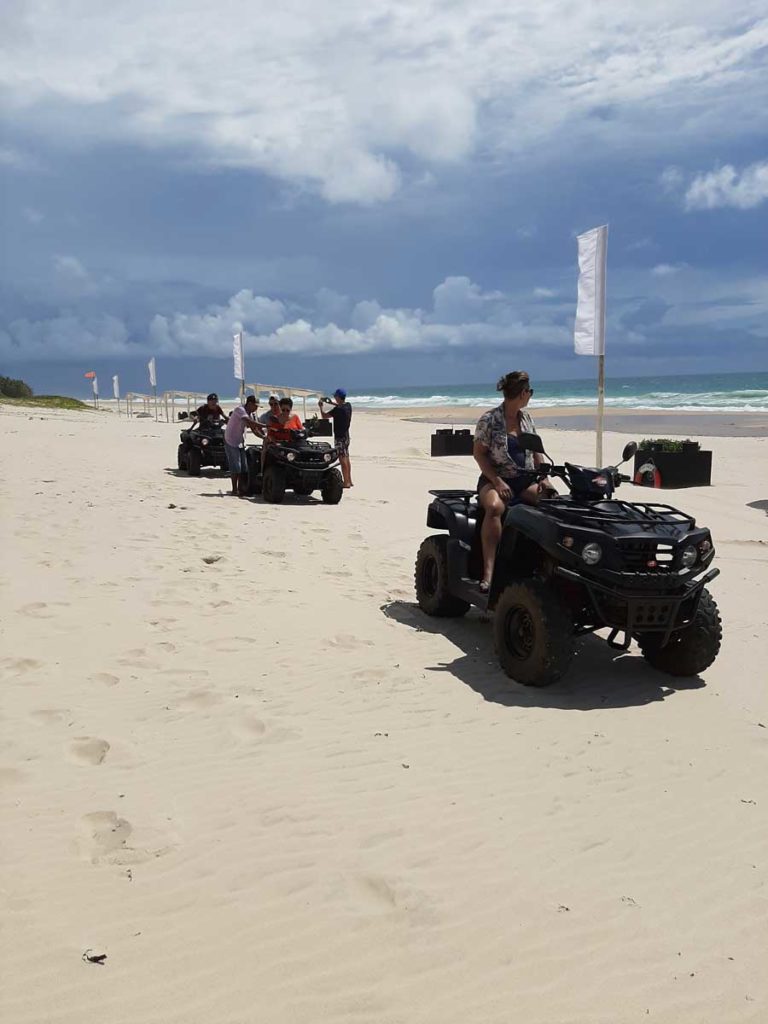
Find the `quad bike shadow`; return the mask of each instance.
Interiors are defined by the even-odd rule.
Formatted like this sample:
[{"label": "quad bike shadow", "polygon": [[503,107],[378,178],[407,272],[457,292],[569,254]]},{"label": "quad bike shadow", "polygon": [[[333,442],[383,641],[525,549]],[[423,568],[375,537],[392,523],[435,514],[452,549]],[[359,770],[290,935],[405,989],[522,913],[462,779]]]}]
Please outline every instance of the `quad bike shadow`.
[{"label": "quad bike shadow", "polygon": [[706,682],[698,676],[671,679],[650,666],[638,652],[617,652],[593,634],[583,637],[568,676],[545,689],[525,686],[509,679],[500,669],[494,651],[491,623],[488,618],[473,614],[457,619],[435,620],[421,610],[416,602],[394,601],[382,606],[383,613],[390,619],[413,630],[445,637],[463,653],[452,661],[426,666],[426,670],[436,676],[447,674],[453,676],[490,702],[509,707],[532,707],[584,711],[641,706],[666,699],[678,691],[704,688]]}]

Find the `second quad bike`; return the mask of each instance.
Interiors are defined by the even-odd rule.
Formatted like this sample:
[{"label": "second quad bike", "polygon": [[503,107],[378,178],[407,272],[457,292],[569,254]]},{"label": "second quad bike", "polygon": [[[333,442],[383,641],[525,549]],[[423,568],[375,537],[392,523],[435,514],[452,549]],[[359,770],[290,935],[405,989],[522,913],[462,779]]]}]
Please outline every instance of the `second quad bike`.
[{"label": "second quad bike", "polygon": [[200,476],[202,467],[213,466],[225,471],[228,467],[224,443],[224,432],[222,424],[208,422],[181,430],[177,458],[178,469],[186,472],[191,476]]},{"label": "second quad bike", "polygon": [[310,441],[305,430],[292,430],[288,441],[268,441],[262,461],[262,447],[252,446],[247,449],[249,470],[248,489],[250,494],[261,494],[266,502],[281,503],[287,490],[291,490],[297,495],[307,496],[318,490],[324,503],[334,505],[339,503],[343,495],[343,480],[338,465],[338,452],[330,443]]},{"label": "second quad bike", "polygon": [[[430,616],[463,616],[472,605],[491,615],[498,660],[508,676],[525,685],[544,686],[555,682],[567,672],[579,636],[608,628],[607,644],[626,651],[633,639],[650,665],[675,677],[696,675],[712,664],[720,650],[722,627],[717,605],[705,586],[720,573],[711,566],[715,552],[709,530],[697,525],[694,518],[670,506],[653,502],[630,502],[614,499],[614,490],[629,479],[612,466],[597,470],[568,463],[558,467],[550,461],[537,434],[522,434],[519,446],[542,455],[542,466],[530,474],[532,482],[554,476],[566,484],[569,494],[542,498],[536,506],[513,501],[506,510],[493,576],[487,591],[477,582],[482,578],[481,530],[484,512],[471,490],[432,490],[426,525],[444,532],[426,538],[419,550],[414,574],[418,605]],[[625,447],[621,465],[633,456],[638,447],[633,441]]]}]

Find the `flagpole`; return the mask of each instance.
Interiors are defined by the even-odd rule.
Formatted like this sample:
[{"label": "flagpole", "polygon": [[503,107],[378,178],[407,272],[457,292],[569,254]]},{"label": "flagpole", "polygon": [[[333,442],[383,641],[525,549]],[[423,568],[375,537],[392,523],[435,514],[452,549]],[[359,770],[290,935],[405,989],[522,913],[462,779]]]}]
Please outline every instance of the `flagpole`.
[{"label": "flagpole", "polygon": [[598,394],[597,417],[596,450],[596,468],[603,468],[603,431],[604,409],[605,387],[605,356],[602,352],[598,357]]}]

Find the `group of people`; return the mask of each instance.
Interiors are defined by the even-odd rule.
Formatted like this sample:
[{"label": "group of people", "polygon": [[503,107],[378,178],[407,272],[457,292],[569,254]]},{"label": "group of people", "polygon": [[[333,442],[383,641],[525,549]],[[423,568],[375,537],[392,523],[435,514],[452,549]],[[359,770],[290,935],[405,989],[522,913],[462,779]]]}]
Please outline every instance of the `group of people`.
[{"label": "group of people", "polygon": [[[531,482],[543,459],[539,454],[524,450],[519,443],[520,434],[537,432],[533,420],[526,408],[534,392],[527,372],[513,370],[498,381],[497,390],[503,394],[503,403],[479,418],[475,432],[474,455],[481,472],[477,485],[478,498],[485,512],[481,533],[483,553],[483,575],[480,588],[487,591],[491,584],[497,548],[501,537],[503,514],[511,500],[536,505],[541,496],[554,490],[548,479]],[[228,416],[221,409],[217,394],[211,394],[196,414],[198,423],[225,420],[225,446],[232,482],[232,493],[245,497],[248,473],[244,441],[246,429],[263,439],[262,465],[268,443],[290,439],[292,430],[302,430],[302,421],[294,411],[292,398],[269,395],[269,409],[259,416],[259,399],[252,394]],[[345,489],[353,487],[349,452],[352,409],[343,388],[338,388],[331,399],[321,398],[318,403],[320,417],[333,420],[334,444],[338,452]]]},{"label": "group of people", "polygon": [[[269,396],[267,410],[259,415],[259,398],[251,393],[228,416],[221,407],[216,393],[209,394],[205,404],[196,410],[195,416],[199,427],[209,423],[225,422],[224,438],[225,448],[232,484],[232,494],[241,497],[247,495],[248,466],[245,448],[245,434],[248,429],[262,440],[262,467],[269,443],[291,440],[292,431],[303,429],[302,419],[293,411],[293,400],[289,397]],[[318,403],[320,418],[333,420],[334,445],[337,450],[345,489],[353,487],[349,454],[352,407],[347,400],[345,388],[337,388],[331,399],[321,398]]]}]

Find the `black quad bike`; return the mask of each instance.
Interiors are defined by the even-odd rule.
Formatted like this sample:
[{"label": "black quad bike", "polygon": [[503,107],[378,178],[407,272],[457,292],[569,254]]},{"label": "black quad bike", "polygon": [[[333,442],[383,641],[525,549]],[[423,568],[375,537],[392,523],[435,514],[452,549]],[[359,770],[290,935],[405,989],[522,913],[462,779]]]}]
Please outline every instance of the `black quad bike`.
[{"label": "black quad bike", "polygon": [[177,463],[179,470],[185,471],[191,476],[200,477],[202,467],[211,466],[227,471],[228,467],[224,443],[224,431],[222,424],[205,423],[201,425],[195,425],[180,432],[180,443],[178,447]]},{"label": "black quad bike", "polygon": [[[718,607],[704,585],[720,574],[711,564],[715,553],[709,531],[696,525],[694,518],[665,504],[614,500],[614,489],[631,478],[618,473],[618,468],[592,469],[567,463],[559,467],[550,462],[530,474],[531,482],[552,476],[564,481],[570,494],[542,498],[536,507],[513,501],[506,511],[492,580],[486,593],[477,581],[482,578],[481,526],[484,513],[471,490],[433,490],[426,525],[448,532],[428,537],[419,548],[415,572],[416,596],[423,611],[432,616],[459,617],[473,605],[492,615],[495,644],[501,666],[512,679],[530,686],[547,686],[562,677],[570,665],[578,636],[609,628],[608,645],[626,651],[633,638],[652,667],[674,676],[696,675],[713,663],[720,649],[722,630]],[[540,436],[523,433],[520,446],[546,457]],[[635,442],[626,445],[621,465],[635,454]]]},{"label": "black quad bike", "polygon": [[329,443],[309,441],[306,430],[293,430],[290,440],[268,442],[262,473],[262,447],[252,446],[246,449],[249,469],[248,490],[250,494],[261,494],[266,502],[279,503],[283,501],[286,490],[292,490],[296,495],[308,496],[318,489],[324,503],[333,505],[338,504],[343,496],[343,479],[338,466],[338,451]]}]

